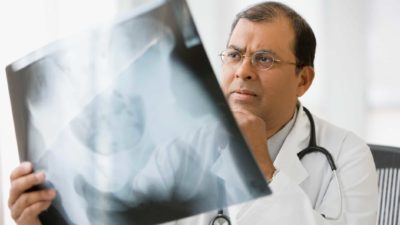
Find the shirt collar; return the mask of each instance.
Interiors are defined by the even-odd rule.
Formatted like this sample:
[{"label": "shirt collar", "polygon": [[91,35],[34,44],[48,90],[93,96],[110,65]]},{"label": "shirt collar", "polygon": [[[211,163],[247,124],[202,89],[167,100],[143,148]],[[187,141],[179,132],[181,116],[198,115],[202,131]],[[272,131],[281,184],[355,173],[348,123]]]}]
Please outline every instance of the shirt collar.
[{"label": "shirt collar", "polygon": [[276,158],[282,146],[288,135],[292,129],[297,118],[298,106],[297,106],[295,111],[294,114],[289,122],[281,129],[271,137],[269,138],[267,142],[269,154],[272,161],[274,161]]}]

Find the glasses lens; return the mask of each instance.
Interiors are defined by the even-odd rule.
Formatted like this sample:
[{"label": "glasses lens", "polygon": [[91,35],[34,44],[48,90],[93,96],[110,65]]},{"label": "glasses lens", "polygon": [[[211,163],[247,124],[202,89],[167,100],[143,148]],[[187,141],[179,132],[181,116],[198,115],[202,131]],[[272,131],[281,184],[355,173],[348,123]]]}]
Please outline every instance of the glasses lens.
[{"label": "glasses lens", "polygon": [[241,60],[241,53],[236,50],[231,49],[227,49],[221,53],[221,58],[224,63],[235,64],[240,62]]},{"label": "glasses lens", "polygon": [[272,53],[264,52],[255,52],[253,56],[253,63],[257,68],[262,69],[267,69],[271,68],[274,62],[274,57],[270,54]]}]

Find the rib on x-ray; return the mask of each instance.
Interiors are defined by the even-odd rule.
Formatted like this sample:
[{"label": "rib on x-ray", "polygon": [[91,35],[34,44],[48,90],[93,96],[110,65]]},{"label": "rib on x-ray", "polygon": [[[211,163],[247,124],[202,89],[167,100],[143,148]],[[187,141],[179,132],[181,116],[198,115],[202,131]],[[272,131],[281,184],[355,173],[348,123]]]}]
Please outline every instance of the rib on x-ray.
[{"label": "rib on x-ray", "polygon": [[50,209],[39,216],[43,223],[62,225],[157,224],[190,216],[250,200],[267,195],[270,191],[247,146],[232,116],[209,63],[187,6],[183,0],[151,1],[108,24],[82,34],[56,42],[36,51],[7,67],[7,73],[20,159],[32,161],[36,171],[46,171],[47,183],[36,188],[54,187],[58,194]]}]

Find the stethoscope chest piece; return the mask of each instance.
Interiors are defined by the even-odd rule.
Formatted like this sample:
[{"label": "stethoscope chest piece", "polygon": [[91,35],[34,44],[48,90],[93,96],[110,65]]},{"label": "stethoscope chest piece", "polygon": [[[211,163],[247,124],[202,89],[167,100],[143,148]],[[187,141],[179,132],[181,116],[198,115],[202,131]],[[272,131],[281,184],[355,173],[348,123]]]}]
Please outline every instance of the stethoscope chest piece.
[{"label": "stethoscope chest piece", "polygon": [[227,216],[222,213],[219,213],[211,220],[210,225],[231,225],[230,220]]}]

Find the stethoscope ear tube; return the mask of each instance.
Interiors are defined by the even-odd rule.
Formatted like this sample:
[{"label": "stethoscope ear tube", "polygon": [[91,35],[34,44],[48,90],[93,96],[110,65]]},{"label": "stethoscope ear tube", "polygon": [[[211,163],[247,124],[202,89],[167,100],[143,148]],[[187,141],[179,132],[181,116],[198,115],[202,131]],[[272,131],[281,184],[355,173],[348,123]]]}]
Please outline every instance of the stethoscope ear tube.
[{"label": "stethoscope ear tube", "polygon": [[325,155],[328,162],[333,173],[334,178],[336,181],[338,186],[340,198],[340,209],[338,215],[335,217],[329,217],[323,214],[320,214],[325,218],[331,220],[337,220],[341,217],[343,208],[343,197],[341,185],[336,170],[337,169],[332,156],[325,148],[318,146],[317,147],[316,138],[315,124],[311,114],[307,108],[303,107],[304,110],[310,122],[310,139],[308,147],[307,147],[298,153],[298,156],[300,160],[307,154],[315,152],[317,152],[321,153]]},{"label": "stethoscope ear tube", "polygon": [[316,137],[315,124],[313,118],[310,112],[307,108],[303,107],[305,113],[309,120],[310,124],[310,139],[308,147],[304,149],[298,153],[298,156],[300,160],[307,154],[314,152],[319,152],[325,155],[327,159],[332,171],[336,171],[336,166],[334,162],[333,158],[329,152],[324,148],[319,146],[318,147],[316,141]]},{"label": "stethoscope ear tube", "polygon": [[336,166],[332,157],[330,153],[325,149],[321,147],[317,146],[310,146],[298,153],[298,156],[300,160],[307,154],[314,152],[319,152],[325,155],[327,159],[332,171],[336,171]]}]

